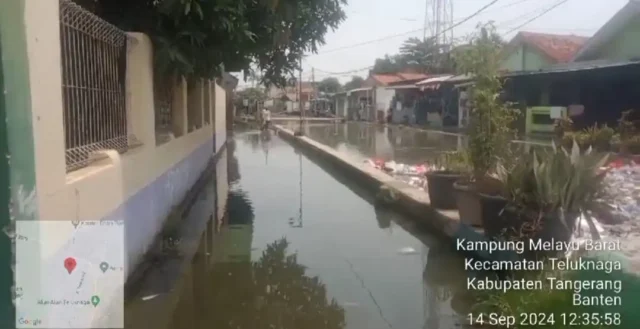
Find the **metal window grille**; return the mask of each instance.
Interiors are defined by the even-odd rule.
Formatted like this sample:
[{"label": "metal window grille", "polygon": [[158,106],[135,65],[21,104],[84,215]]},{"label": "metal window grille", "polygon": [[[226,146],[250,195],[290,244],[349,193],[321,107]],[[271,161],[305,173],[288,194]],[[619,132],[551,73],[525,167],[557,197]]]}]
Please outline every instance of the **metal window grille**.
[{"label": "metal window grille", "polygon": [[133,137],[128,135],[128,130],[125,87],[126,79],[126,61],[127,37],[124,32],[69,0],[59,0],[60,8],[60,25],[63,104],[67,171],[75,170],[85,166],[95,159],[95,152],[108,149],[126,152]]},{"label": "metal window grille", "polygon": [[175,82],[171,79],[166,79],[162,81],[156,81],[154,84],[154,97],[155,117],[156,145],[160,145],[169,141],[173,133],[173,118],[172,114],[173,98]]},{"label": "metal window grille", "polygon": [[203,104],[203,93],[202,84],[201,80],[196,80],[194,79],[187,82],[187,92],[188,96],[187,109],[187,113],[188,133],[199,129],[202,127],[202,112],[201,112]]}]

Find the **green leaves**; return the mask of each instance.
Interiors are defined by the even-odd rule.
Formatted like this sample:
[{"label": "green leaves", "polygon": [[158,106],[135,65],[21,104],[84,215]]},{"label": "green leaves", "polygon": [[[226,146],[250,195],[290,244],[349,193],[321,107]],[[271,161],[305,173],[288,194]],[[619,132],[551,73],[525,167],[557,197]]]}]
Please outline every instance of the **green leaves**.
[{"label": "green leaves", "polygon": [[394,73],[408,69],[413,69],[420,72],[431,73],[441,73],[450,72],[453,67],[450,56],[444,50],[442,46],[438,46],[432,38],[424,40],[412,37],[404,41],[399,50],[399,53],[393,56],[385,55],[385,57],[376,59],[374,66],[372,71],[379,74]]},{"label": "green leaves", "polygon": [[510,158],[510,141],[515,138],[515,131],[512,126],[519,112],[500,100],[500,94],[502,90],[502,84],[499,74],[500,49],[502,45],[491,36],[495,34],[495,28],[491,25],[481,25],[476,36],[472,40],[470,44],[461,55],[460,66],[464,73],[473,75],[475,85],[470,89],[471,111],[469,129],[469,148],[470,160],[476,181],[482,181],[496,166],[500,159]]},{"label": "green leaves", "polygon": [[336,93],[342,90],[342,86],[337,78],[333,77],[329,77],[324,79],[319,82],[317,87],[319,92],[328,93]]},{"label": "green leaves", "polygon": [[435,160],[435,166],[440,170],[445,170],[458,173],[468,173],[470,168],[469,160],[469,156],[467,152],[463,151],[454,151],[452,152],[444,152],[438,155],[438,156]]},{"label": "green leaves", "polygon": [[358,76],[352,76],[351,80],[344,85],[344,89],[348,91],[349,90],[360,88],[362,87],[365,81],[362,77]]},{"label": "green leaves", "polygon": [[136,31],[148,34],[154,42],[154,51],[161,55],[154,55],[156,68],[160,74],[180,75],[211,79],[221,74],[221,63],[228,71],[241,71],[253,65],[263,72],[262,84],[276,84],[282,86],[298,66],[300,54],[315,50],[324,43],[324,35],[331,29],[335,29],[346,17],[342,7],[346,4],[346,0],[215,0],[164,0],[160,1],[140,0],[96,0],[95,13],[113,24],[128,31]]},{"label": "green leaves", "polygon": [[553,152],[547,152],[542,154],[534,153],[533,160],[533,170],[536,182],[536,200],[540,210],[545,211],[559,210],[571,213],[577,213],[588,209],[597,195],[601,191],[604,175],[600,170],[607,162],[609,155],[595,153],[590,150],[583,153],[575,141],[570,152],[562,148],[558,150],[555,146]]}]

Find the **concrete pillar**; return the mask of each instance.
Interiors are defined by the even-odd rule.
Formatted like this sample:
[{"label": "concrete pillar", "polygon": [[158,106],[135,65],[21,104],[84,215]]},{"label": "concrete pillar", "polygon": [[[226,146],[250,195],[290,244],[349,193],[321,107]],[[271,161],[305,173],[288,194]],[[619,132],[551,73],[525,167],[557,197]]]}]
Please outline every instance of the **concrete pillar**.
[{"label": "concrete pillar", "polygon": [[215,124],[214,128],[215,140],[215,152],[218,152],[224,143],[226,143],[226,93],[224,89],[216,83],[215,86]]},{"label": "concrete pillar", "polygon": [[183,77],[178,77],[176,81],[173,90],[173,95],[172,114],[172,118],[173,130],[175,137],[183,136],[188,131],[187,120],[187,92],[186,79]]},{"label": "concrete pillar", "polygon": [[52,194],[64,186],[66,179],[66,168],[63,111],[62,86],[59,5],[58,1],[35,2],[31,1],[24,1],[24,26],[26,31],[27,63],[27,68],[29,76],[29,87],[25,89],[30,93],[33,143],[35,150],[36,168],[37,194],[42,195]]},{"label": "concrete pillar", "polygon": [[207,86],[208,84],[208,80],[202,79],[200,79],[199,82],[200,102],[201,103],[200,108],[200,127],[204,126],[205,122],[205,111],[208,111],[208,98],[204,96],[207,94],[208,96],[208,90]]},{"label": "concrete pillar", "polygon": [[155,117],[153,75],[153,50],[151,41],[148,36],[141,33],[126,33],[131,40],[128,45],[127,60],[127,100],[129,125],[130,133],[134,134],[138,140],[146,146],[150,146],[155,147]]}]

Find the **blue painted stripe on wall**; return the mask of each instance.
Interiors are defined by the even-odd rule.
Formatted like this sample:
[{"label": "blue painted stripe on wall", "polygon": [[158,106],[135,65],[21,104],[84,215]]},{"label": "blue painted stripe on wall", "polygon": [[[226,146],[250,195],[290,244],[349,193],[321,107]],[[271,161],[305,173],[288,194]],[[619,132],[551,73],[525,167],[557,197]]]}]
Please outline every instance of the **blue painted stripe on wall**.
[{"label": "blue painted stripe on wall", "polygon": [[141,260],[157,234],[161,229],[172,208],[180,203],[188,191],[195,183],[214,155],[215,137],[209,141],[201,145],[188,156],[132,196],[104,219],[109,220],[125,219],[125,247],[127,262],[125,270],[128,276],[134,268]]}]

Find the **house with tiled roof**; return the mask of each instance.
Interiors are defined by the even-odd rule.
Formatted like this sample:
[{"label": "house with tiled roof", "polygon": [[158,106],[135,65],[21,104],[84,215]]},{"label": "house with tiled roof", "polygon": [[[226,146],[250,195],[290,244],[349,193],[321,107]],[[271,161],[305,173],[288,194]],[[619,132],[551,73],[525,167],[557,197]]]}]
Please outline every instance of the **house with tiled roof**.
[{"label": "house with tiled roof", "polygon": [[631,0],[620,10],[590,38],[588,42],[576,53],[572,59],[573,62],[594,61],[607,61],[611,62],[620,61],[632,61],[640,59],[640,0]]},{"label": "house with tiled roof", "polygon": [[364,82],[362,88],[355,89],[347,92],[347,100],[348,116],[357,120],[374,121],[380,121],[384,119],[393,99],[396,94],[396,90],[391,87],[400,85],[414,87],[416,82],[426,79],[430,75],[417,72],[406,71],[404,72],[378,74],[371,72],[368,77]]},{"label": "house with tiled roof", "polygon": [[[581,46],[582,38],[573,36],[563,38],[554,42],[545,37],[536,37],[529,33],[520,33],[512,42],[508,60],[503,64],[512,71],[505,74],[506,79],[505,89],[512,99],[526,109],[526,126],[538,131],[551,131],[553,122],[551,116],[566,115],[571,117],[576,127],[587,127],[597,123],[615,126],[623,111],[640,108],[640,99],[637,92],[640,88],[640,17],[640,0],[630,0],[589,39],[585,39]],[[536,56],[544,57],[546,61],[534,59],[513,59],[515,50],[519,44],[525,44],[538,49]],[[555,47],[545,47],[542,43],[543,38]],[[555,63],[547,61],[554,58]]]},{"label": "house with tiled roof", "polygon": [[271,86],[267,91],[267,99],[274,100],[273,104],[280,108],[286,108],[287,111],[294,111],[298,110],[299,101],[301,101],[304,108],[308,108],[310,99],[313,98],[314,90],[312,82],[304,81],[295,84],[295,85],[283,87],[279,87]]},{"label": "house with tiled roof", "polygon": [[417,82],[423,80],[431,76],[429,74],[413,72],[400,72],[396,73],[390,73],[380,74],[370,73],[366,81],[365,79],[364,86],[371,87],[375,86],[380,87],[384,86],[384,87],[402,84],[414,84]]},{"label": "house with tiled roof", "polygon": [[557,64],[570,62],[574,57],[587,42],[590,38],[582,36],[553,34],[527,32],[522,31],[518,33],[509,43],[505,48],[504,57],[501,68],[506,71],[528,71],[539,70]]}]

